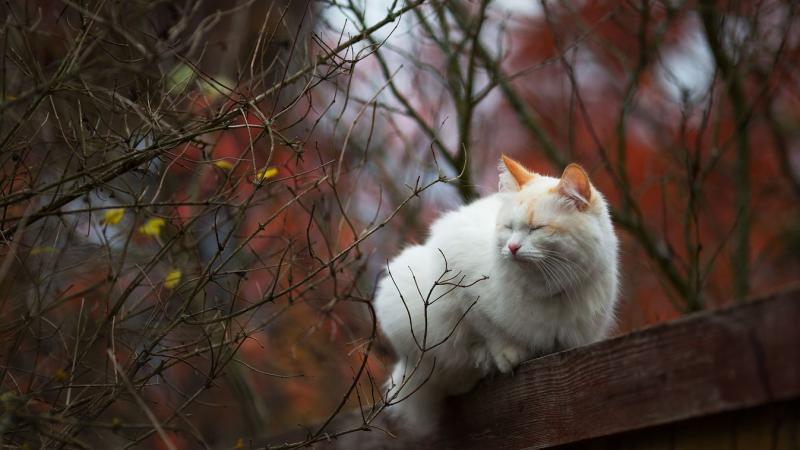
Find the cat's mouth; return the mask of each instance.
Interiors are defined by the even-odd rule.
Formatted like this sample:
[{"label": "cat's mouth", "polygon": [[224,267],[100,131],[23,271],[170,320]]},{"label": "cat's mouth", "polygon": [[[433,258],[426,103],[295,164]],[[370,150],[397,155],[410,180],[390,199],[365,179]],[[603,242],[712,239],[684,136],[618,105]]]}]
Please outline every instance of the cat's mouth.
[{"label": "cat's mouth", "polygon": [[503,252],[503,256],[507,259],[514,262],[519,263],[526,263],[531,264],[545,260],[545,255],[527,252],[524,253],[518,252],[516,254],[509,252]]}]

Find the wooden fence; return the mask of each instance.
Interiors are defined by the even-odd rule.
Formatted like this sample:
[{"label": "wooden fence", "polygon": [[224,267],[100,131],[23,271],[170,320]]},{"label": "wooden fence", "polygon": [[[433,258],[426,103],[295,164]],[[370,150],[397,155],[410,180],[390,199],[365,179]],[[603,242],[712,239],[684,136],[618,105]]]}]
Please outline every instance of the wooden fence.
[{"label": "wooden fence", "polygon": [[549,355],[523,364],[513,376],[499,376],[484,382],[472,393],[449,400],[443,432],[430,447],[440,449],[510,449],[559,447],[585,449],[800,449],[800,292],[796,291],[720,310],[701,313],[589,346]]}]

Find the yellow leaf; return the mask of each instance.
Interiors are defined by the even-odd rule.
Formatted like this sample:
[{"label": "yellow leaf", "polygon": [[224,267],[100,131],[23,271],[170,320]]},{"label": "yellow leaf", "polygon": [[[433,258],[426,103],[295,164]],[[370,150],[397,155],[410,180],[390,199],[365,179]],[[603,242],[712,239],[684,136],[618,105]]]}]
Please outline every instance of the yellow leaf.
[{"label": "yellow leaf", "polygon": [[279,173],[278,169],[274,167],[269,167],[259,171],[256,175],[256,180],[260,181],[264,181],[268,179],[273,177]]},{"label": "yellow leaf", "polygon": [[35,255],[47,253],[53,253],[57,251],[57,249],[53,247],[45,246],[41,247],[35,247],[31,250],[30,255]]},{"label": "yellow leaf", "polygon": [[232,92],[230,86],[236,86],[236,82],[226,77],[218,75],[213,78],[213,81],[202,80],[199,82],[201,91],[205,95],[213,99],[223,95],[230,95]]},{"label": "yellow leaf", "polygon": [[159,237],[161,229],[166,223],[163,218],[151,218],[143,225],[139,227],[139,232],[145,236],[154,237]]},{"label": "yellow leaf", "polygon": [[178,64],[170,71],[167,77],[167,85],[170,90],[175,90],[179,92],[185,90],[193,79],[195,75],[193,70],[190,66],[183,64]]},{"label": "yellow leaf", "polygon": [[226,160],[219,160],[214,162],[214,166],[223,170],[230,170],[233,168],[233,164]]},{"label": "yellow leaf", "polygon": [[164,282],[164,286],[169,289],[176,287],[179,283],[181,279],[182,273],[179,269],[174,269],[169,271],[166,276]]},{"label": "yellow leaf", "polygon": [[61,368],[57,369],[54,375],[54,379],[58,381],[63,381],[67,380],[68,376],[66,372]]},{"label": "yellow leaf", "polygon": [[100,222],[103,225],[114,225],[119,223],[122,219],[125,211],[124,208],[113,208],[107,210],[104,215]]},{"label": "yellow leaf", "polygon": [[241,437],[237,439],[234,446],[234,450],[240,450],[244,449],[244,442],[242,438]]}]

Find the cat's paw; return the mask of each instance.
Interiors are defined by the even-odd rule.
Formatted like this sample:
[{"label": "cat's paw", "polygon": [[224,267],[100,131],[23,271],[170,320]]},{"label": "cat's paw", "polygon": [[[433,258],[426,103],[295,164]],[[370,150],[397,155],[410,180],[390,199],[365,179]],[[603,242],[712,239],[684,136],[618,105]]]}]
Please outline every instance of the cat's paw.
[{"label": "cat's paw", "polygon": [[513,371],[525,358],[525,352],[517,346],[506,346],[493,354],[493,358],[496,366],[499,371],[504,374],[513,373]]}]

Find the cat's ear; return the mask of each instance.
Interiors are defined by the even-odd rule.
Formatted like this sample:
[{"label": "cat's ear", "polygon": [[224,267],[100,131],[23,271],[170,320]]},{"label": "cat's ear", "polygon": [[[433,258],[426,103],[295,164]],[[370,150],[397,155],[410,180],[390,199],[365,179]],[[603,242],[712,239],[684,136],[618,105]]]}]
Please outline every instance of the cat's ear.
[{"label": "cat's ear", "polygon": [[500,191],[518,191],[528,182],[532,180],[536,175],[536,174],[528,170],[518,162],[511,158],[502,154],[500,167],[499,188]]},{"label": "cat's ear", "polygon": [[558,192],[572,201],[579,211],[583,211],[590,205],[591,197],[591,186],[589,178],[584,169],[579,164],[571,163],[565,169],[558,185]]}]

